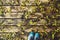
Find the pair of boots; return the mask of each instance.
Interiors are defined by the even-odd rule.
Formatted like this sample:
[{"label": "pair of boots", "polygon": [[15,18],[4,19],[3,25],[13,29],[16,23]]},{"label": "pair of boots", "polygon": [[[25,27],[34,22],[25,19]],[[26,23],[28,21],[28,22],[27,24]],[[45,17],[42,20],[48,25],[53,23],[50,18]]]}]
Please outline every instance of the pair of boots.
[{"label": "pair of boots", "polygon": [[30,32],[28,38],[28,40],[40,40],[40,35],[37,31],[36,33],[34,32]]}]

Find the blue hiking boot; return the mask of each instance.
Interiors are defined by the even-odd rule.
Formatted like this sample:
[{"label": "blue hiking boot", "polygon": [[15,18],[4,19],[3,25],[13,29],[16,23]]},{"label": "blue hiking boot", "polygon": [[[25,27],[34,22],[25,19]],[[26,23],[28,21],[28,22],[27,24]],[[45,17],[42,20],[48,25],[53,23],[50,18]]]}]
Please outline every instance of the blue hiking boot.
[{"label": "blue hiking boot", "polygon": [[35,40],[40,40],[40,34],[38,33],[36,33],[34,39]]},{"label": "blue hiking boot", "polygon": [[34,40],[34,37],[35,33],[34,32],[30,32],[28,38],[28,40]]}]

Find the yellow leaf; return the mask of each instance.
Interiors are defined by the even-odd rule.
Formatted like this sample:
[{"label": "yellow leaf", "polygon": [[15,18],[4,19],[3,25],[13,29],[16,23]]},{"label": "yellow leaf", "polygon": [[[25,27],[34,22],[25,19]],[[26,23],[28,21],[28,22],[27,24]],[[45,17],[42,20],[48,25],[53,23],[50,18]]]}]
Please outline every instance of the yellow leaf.
[{"label": "yellow leaf", "polygon": [[20,27],[22,25],[19,23],[16,25]]},{"label": "yellow leaf", "polygon": [[31,19],[29,23],[32,24],[33,24],[32,21]]}]

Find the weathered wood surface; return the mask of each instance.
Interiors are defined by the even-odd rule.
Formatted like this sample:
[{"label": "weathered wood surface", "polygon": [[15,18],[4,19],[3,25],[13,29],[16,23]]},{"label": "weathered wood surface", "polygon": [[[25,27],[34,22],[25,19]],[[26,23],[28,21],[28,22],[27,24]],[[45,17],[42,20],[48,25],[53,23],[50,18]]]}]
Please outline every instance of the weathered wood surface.
[{"label": "weathered wood surface", "polygon": [[[35,0],[29,0],[29,3],[28,0],[0,0],[0,10],[1,12],[0,13],[2,13],[2,14],[0,14],[0,38],[1,40],[8,40],[9,39],[9,40],[27,40],[28,34],[29,34],[29,32],[34,31],[34,32],[37,32],[38,31],[42,36],[41,40],[53,40],[53,39],[51,39],[52,36],[51,37],[49,37],[52,33],[51,32],[55,31],[55,30],[60,30],[60,16],[56,16],[58,14],[56,13],[56,15],[49,12],[52,12],[51,9],[50,9],[51,7],[48,6],[54,5],[54,3],[50,5],[49,2],[50,2],[50,0],[44,0],[44,1],[43,0],[39,0],[36,2]],[[52,27],[53,22],[54,23],[54,20],[56,20],[59,21],[57,22],[57,26],[55,27],[55,25]],[[42,9],[38,7],[41,7],[40,3],[43,3],[43,5],[45,5],[44,3],[46,3],[46,7],[43,6]],[[56,16],[55,18],[53,17],[53,18],[51,18],[52,17],[52,15]],[[48,11],[48,12],[46,12],[46,14],[44,14],[44,11]],[[60,15],[60,11],[58,15]],[[46,16],[50,16],[46,18]],[[43,9],[46,8],[46,10]],[[59,33],[58,35],[60,35]],[[60,36],[57,36],[60,37]],[[42,12],[41,11],[42,10]],[[51,19],[51,21],[50,20]],[[49,20],[49,22],[48,21]],[[45,37],[45,36],[47,36]],[[48,3],[48,4],[47,4]],[[49,5],[48,4],[49,4]],[[53,7],[52,7],[53,8]],[[50,10],[49,9],[50,9]],[[53,9],[52,9],[53,10]],[[44,10],[44,11],[43,11]],[[55,11],[55,10],[54,10]],[[57,10],[58,11],[58,10]],[[48,18],[49,18],[49,19]],[[48,19],[48,20],[47,20]],[[58,32],[57,32],[58,33]]]}]

